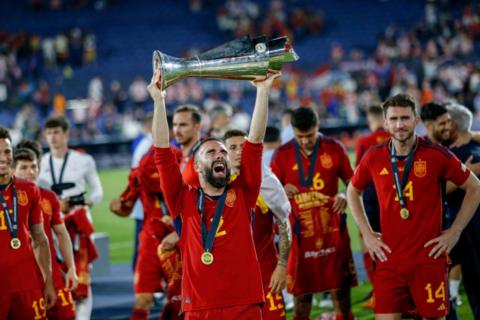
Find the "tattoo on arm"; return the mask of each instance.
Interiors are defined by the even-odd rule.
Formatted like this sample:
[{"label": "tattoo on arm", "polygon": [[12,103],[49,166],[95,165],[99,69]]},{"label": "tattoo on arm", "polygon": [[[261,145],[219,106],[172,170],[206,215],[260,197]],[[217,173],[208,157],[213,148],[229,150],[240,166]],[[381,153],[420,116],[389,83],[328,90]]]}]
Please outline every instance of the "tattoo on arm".
[{"label": "tattoo on arm", "polygon": [[291,240],[289,234],[290,231],[288,222],[283,223],[279,220],[277,220],[277,224],[279,231],[279,252],[278,265],[287,266],[289,253],[291,245]]},{"label": "tattoo on arm", "polygon": [[43,246],[47,246],[48,248],[48,240],[45,234],[42,224],[35,224],[31,226],[30,231],[32,236],[34,249]]}]

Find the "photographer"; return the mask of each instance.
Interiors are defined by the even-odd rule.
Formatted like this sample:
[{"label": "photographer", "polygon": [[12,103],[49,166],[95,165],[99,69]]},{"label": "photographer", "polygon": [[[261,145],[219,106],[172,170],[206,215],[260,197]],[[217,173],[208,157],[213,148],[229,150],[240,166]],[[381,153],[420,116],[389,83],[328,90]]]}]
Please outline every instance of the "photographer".
[{"label": "photographer", "polygon": [[[67,120],[62,116],[48,118],[45,124],[45,135],[50,152],[46,153],[42,158],[41,165],[41,169],[38,180],[38,185],[44,188],[54,191],[61,200],[62,212],[69,213],[75,209],[83,209],[86,213],[87,218],[91,221],[91,216],[88,208],[100,202],[103,196],[103,190],[97,172],[94,160],[90,155],[73,150],[68,148],[68,144],[69,128]],[[92,308],[92,304],[91,289],[89,288],[87,297],[83,297],[82,301],[77,300],[77,319],[89,319]],[[89,286],[89,277],[88,273],[82,275],[79,270],[79,286],[83,284]],[[84,195],[88,187],[89,192],[88,195]],[[82,248],[77,246],[76,250],[82,250]],[[75,239],[72,239],[75,248]]]}]

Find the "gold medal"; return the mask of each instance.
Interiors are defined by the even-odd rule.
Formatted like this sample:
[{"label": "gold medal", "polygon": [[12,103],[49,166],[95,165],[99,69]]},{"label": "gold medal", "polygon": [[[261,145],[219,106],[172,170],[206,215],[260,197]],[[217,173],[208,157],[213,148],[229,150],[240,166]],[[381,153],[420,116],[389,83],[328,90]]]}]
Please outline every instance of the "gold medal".
[{"label": "gold medal", "polygon": [[20,248],[21,247],[21,243],[20,239],[15,237],[11,239],[10,244],[11,248],[16,250]]},{"label": "gold medal", "polygon": [[202,263],[206,265],[209,265],[213,263],[214,259],[213,254],[207,251],[203,253],[202,252],[201,259]]},{"label": "gold medal", "polygon": [[400,210],[400,214],[401,218],[405,220],[409,218],[410,214],[408,209],[407,208],[403,208]]}]

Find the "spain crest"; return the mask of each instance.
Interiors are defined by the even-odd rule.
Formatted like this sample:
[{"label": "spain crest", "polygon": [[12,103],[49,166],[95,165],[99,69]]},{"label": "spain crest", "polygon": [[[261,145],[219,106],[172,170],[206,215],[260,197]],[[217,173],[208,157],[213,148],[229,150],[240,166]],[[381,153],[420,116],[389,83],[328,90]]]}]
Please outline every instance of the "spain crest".
[{"label": "spain crest", "polygon": [[321,164],[325,169],[329,169],[332,168],[333,164],[333,162],[332,158],[329,154],[325,153],[323,153],[320,157]]},{"label": "spain crest", "polygon": [[50,216],[51,214],[52,216],[52,207],[50,201],[46,199],[42,199],[41,201],[41,205],[43,213]]},{"label": "spain crest", "polygon": [[426,161],[419,160],[414,162],[414,175],[420,178],[426,176],[427,170],[427,166]]},{"label": "spain crest", "polygon": [[23,206],[26,206],[28,203],[28,197],[25,191],[21,190],[18,190],[17,195],[18,199],[18,203]]},{"label": "spain crest", "polygon": [[227,192],[225,203],[228,207],[233,207],[235,203],[236,197],[235,191],[231,189]]}]

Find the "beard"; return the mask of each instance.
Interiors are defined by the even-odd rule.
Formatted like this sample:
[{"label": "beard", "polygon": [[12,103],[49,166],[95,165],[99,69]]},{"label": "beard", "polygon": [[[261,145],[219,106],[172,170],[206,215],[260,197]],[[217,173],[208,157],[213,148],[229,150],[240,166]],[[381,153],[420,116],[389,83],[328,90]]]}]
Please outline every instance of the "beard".
[{"label": "beard", "polygon": [[213,174],[213,163],[211,168],[205,168],[205,180],[211,185],[216,188],[221,188],[226,187],[230,180],[231,172],[230,168],[226,167],[226,173],[225,177],[215,177]]},{"label": "beard", "polygon": [[407,133],[406,136],[401,139],[394,133],[392,135],[393,138],[401,143],[404,143],[410,139],[414,134],[414,130],[411,130],[413,131]]}]

